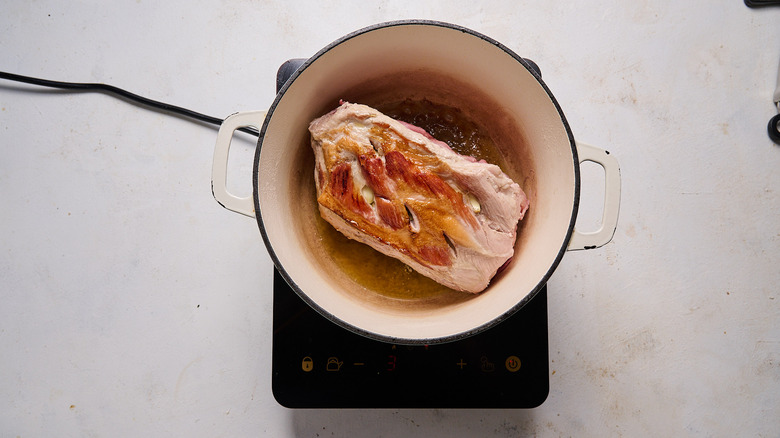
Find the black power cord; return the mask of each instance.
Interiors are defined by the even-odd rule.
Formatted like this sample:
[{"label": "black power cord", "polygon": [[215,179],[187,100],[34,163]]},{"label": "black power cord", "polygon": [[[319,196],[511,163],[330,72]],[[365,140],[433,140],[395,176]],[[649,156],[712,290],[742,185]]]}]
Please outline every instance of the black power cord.
[{"label": "black power cord", "polygon": [[[100,83],[79,83],[55,81],[10,73],[0,71],[0,79],[4,79],[13,81],[26,83],[34,85],[60,89],[76,91],[97,92],[102,92],[119,97],[150,107],[173,113],[210,124],[220,126],[224,120],[218,118],[199,113],[185,108],[146,98],[111,85]],[[239,128],[240,131],[257,136],[259,134],[257,130],[249,127]]]},{"label": "black power cord", "polygon": [[769,6],[776,5],[780,5],[780,0],[744,0],[745,4],[749,7],[754,8]]},{"label": "black power cord", "polygon": [[770,120],[767,127],[768,135],[772,141],[778,145],[780,145],[780,114],[778,114],[773,117]]}]

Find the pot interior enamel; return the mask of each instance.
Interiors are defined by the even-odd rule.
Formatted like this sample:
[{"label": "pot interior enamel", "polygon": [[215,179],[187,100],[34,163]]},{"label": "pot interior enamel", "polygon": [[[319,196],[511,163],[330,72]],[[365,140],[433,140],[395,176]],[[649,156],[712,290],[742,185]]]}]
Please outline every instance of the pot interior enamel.
[{"label": "pot interior enamel", "polygon": [[[466,29],[442,23],[416,21],[387,23],[358,31],[338,40],[311,58],[295,73],[278,95],[265,120],[255,160],[255,200],[258,223],[274,262],[293,289],[320,313],[347,328],[370,337],[397,343],[434,343],[454,340],[487,329],[517,310],[544,285],[565,252],[576,215],[579,189],[579,174],[573,138],[561,110],[544,84],[517,55],[489,38]],[[514,259],[481,295],[452,292],[421,298],[396,298],[371,289],[343,270],[324,245],[313,183],[314,163],[309,141],[308,123],[338,106],[339,99],[376,106],[403,98],[422,99],[458,108],[490,134],[505,161],[503,170],[521,185],[532,203],[519,228]],[[366,263],[368,272],[382,275],[383,264]],[[393,289],[392,278],[384,286]]]}]

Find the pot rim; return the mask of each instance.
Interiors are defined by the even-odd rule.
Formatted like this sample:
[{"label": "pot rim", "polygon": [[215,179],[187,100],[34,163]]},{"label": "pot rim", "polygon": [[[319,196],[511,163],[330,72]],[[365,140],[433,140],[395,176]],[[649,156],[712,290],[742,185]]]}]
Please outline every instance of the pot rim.
[{"label": "pot rim", "polygon": [[[580,200],[580,173],[579,160],[575,141],[571,129],[559,104],[539,74],[526,60],[504,45],[492,38],[471,29],[458,25],[441,21],[418,19],[408,19],[383,22],[368,26],[350,33],[330,43],[304,62],[289,78],[279,90],[273,102],[269,108],[258,137],[253,166],[253,195],[256,221],[269,254],[276,268],[287,283],[304,302],[328,320],[352,332],[368,338],[392,344],[413,345],[429,345],[453,342],[470,337],[493,327],[510,317],[537,295],[546,284],[562,259],[575,226]],[[353,325],[337,317],[321,307],[304,292],[283,267],[272,246],[262,218],[262,210],[259,200],[259,163],[263,141],[267,128],[275,110],[288,89],[309,66],[326,53],[345,42],[361,35],[384,28],[411,25],[442,27],[460,31],[481,39],[497,47],[520,63],[540,84],[555,108],[565,129],[570,145],[573,160],[574,176],[574,199],[571,216],[564,241],[553,262],[531,291],[515,305],[505,311],[499,316],[484,324],[456,334],[434,338],[404,338],[378,334]]]}]

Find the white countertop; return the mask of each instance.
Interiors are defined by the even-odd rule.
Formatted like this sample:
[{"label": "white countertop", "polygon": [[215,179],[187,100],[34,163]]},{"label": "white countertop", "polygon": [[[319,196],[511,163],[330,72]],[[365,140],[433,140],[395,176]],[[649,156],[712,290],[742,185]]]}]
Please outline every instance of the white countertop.
[{"label": "white countertop", "polygon": [[[768,140],[765,123],[777,112],[771,101],[780,57],[780,7],[751,10],[739,0],[535,2],[414,1],[276,2],[205,1],[111,2],[6,1],[0,19],[0,70],[66,81],[106,82],[142,95],[220,117],[242,110],[266,109],[273,100],[276,69],[287,58],[308,57],[342,35],[374,23],[403,18],[424,18],[452,22],[486,34],[540,65],[545,80],[562,107],[578,140],[610,150],[621,164],[623,192],[619,224],[613,242],[600,249],[567,253],[549,284],[550,395],[542,407],[527,410],[291,410],[278,406],[271,393],[271,262],[254,221],[221,208],[212,198],[209,177],[216,129],[132,105],[104,94],[66,93],[0,81],[0,279],[0,436],[301,436],[630,436],[778,436],[780,417],[780,148]],[[250,193],[253,143],[232,153],[230,185],[238,192]],[[598,177],[584,168],[582,225],[597,217]]]}]

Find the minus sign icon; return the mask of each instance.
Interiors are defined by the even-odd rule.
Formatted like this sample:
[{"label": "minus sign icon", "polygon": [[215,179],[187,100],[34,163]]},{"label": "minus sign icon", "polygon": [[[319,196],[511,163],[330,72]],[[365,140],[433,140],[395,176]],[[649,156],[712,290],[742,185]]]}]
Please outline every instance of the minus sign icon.
[{"label": "minus sign icon", "polygon": [[364,366],[365,364],[361,362],[356,362],[354,363],[353,364],[353,365],[358,366]]}]

